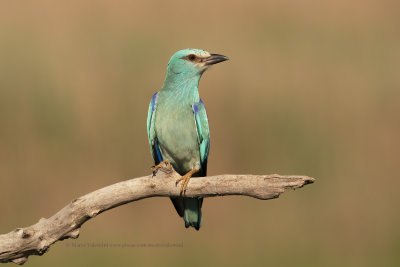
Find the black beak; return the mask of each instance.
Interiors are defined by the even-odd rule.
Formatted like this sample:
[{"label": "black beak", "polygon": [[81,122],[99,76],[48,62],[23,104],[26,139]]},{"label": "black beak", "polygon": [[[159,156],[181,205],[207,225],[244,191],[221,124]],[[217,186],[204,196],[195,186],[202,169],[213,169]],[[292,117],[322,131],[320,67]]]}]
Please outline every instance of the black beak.
[{"label": "black beak", "polygon": [[224,61],[229,60],[229,58],[223,55],[217,54],[211,54],[211,56],[207,58],[204,59],[205,65],[211,65],[219,63]]}]

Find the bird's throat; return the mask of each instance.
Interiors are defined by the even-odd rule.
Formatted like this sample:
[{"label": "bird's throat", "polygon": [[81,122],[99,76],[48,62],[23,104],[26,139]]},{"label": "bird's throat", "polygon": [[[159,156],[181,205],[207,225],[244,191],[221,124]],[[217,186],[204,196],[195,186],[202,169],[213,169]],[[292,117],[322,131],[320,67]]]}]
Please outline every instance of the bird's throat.
[{"label": "bird's throat", "polygon": [[174,77],[167,77],[165,81],[161,90],[170,95],[170,97],[175,97],[177,102],[182,103],[187,103],[192,104],[200,101],[198,89],[199,81],[202,75],[198,75],[190,77],[186,77],[183,75],[173,75]]}]

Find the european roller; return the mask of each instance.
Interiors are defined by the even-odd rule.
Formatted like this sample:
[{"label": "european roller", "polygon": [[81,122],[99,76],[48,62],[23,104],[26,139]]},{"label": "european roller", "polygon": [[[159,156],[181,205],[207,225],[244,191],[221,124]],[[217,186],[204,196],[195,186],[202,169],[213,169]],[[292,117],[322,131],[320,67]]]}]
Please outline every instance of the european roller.
[{"label": "european roller", "polygon": [[[204,104],[199,96],[198,87],[201,76],[210,66],[228,60],[224,55],[212,54],[206,51],[198,49],[185,49],[177,52],[172,56],[168,64],[165,80],[160,91],[154,94],[149,105],[147,124],[147,130],[151,153],[155,163],[154,172],[163,164],[171,164],[181,176],[176,182],[181,182],[181,194],[185,191],[190,178],[206,176],[210,142],[210,134],[208,120]],[[202,223],[202,214],[201,210],[203,199],[182,197],[170,198],[179,216],[183,218],[187,229],[190,225],[198,231]]]}]

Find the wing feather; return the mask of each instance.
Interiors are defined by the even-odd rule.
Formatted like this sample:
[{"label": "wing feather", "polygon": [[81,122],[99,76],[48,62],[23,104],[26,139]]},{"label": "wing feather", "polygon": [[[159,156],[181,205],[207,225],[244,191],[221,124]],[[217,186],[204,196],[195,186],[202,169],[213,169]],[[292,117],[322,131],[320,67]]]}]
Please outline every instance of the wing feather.
[{"label": "wing feather", "polygon": [[210,140],[210,136],[209,125],[206,110],[203,102],[200,98],[200,101],[192,106],[195,119],[198,138],[199,147],[200,149],[201,169],[200,171],[202,176],[206,176],[207,168],[207,164],[209,152]]},{"label": "wing feather", "polygon": [[153,158],[156,165],[162,161],[162,157],[158,144],[158,142],[154,126],[154,120],[155,116],[154,116],[156,109],[156,103],[158,91],[153,96],[150,102],[149,107],[147,121],[147,128],[148,140],[151,148],[150,150]]}]

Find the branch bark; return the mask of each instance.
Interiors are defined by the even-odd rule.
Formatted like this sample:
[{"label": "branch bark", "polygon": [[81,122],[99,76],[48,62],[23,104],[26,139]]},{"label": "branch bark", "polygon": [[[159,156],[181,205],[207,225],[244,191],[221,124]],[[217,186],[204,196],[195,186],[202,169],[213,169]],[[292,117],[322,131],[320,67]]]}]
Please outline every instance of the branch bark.
[{"label": "branch bark", "polygon": [[[36,224],[23,228],[18,228],[6,234],[0,235],[0,262],[13,262],[17,264],[24,264],[30,255],[43,255],[51,245],[58,241],[70,238],[77,239],[79,235],[81,226],[88,220],[105,211],[130,202],[151,197],[161,197],[180,196],[180,184],[176,185],[175,180],[180,177],[173,169],[161,168],[155,176],[151,175],[120,182],[100,189],[75,199],[62,209],[48,219],[42,218]],[[222,175],[194,178],[190,180],[184,196],[191,197],[209,197],[231,195],[243,195],[265,200],[276,198],[287,189],[295,189],[314,182],[315,178],[294,175],[284,176],[273,174],[271,175]]]}]

